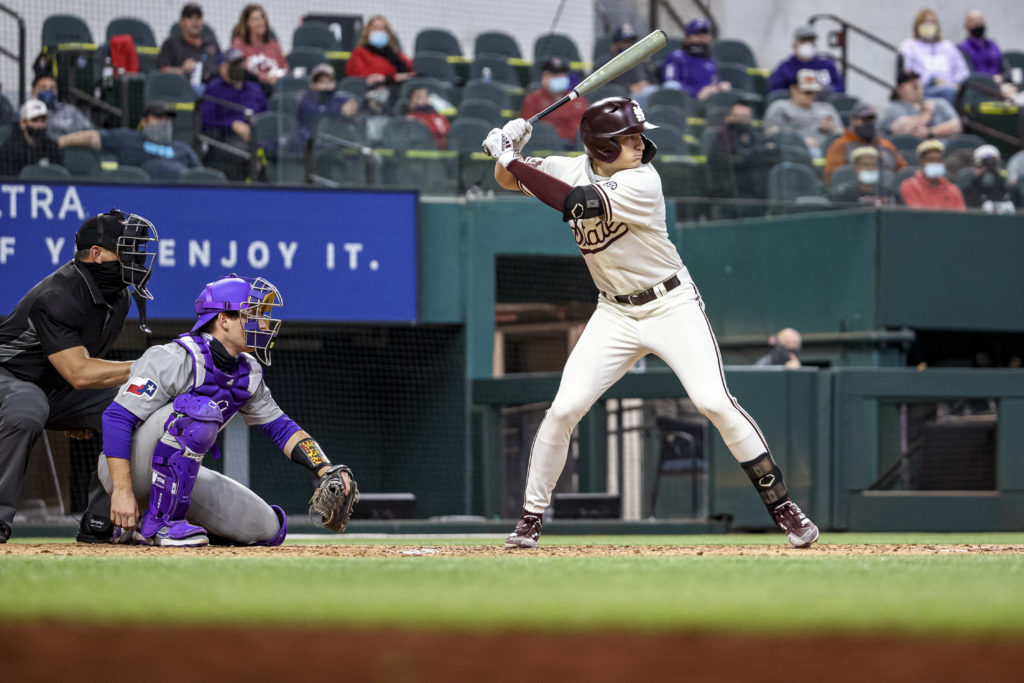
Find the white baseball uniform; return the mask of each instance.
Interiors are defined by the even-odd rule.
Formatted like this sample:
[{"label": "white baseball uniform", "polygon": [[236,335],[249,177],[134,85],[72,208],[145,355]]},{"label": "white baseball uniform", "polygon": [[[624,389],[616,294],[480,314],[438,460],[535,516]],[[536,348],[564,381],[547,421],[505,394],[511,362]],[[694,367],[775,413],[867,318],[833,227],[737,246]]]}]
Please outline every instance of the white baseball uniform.
[{"label": "white baseball uniform", "polygon": [[[570,226],[600,295],[596,309],[566,363],[556,397],[538,429],[530,459],[524,506],[528,512],[541,513],[549,506],[551,494],[564,467],[573,430],[584,414],[638,359],[652,352],[664,360],[677,376],[697,409],[711,420],[738,462],[750,462],[769,449],[755,421],[742,410],[726,386],[721,355],[697,289],[667,233],[661,178],[650,164],[617,172],[609,179],[594,175],[589,156],[569,157],[552,156],[543,159],[529,158],[524,161],[572,186],[594,185],[601,199],[605,213],[595,218],[571,220]],[[640,293],[653,287],[658,298],[642,305],[618,302],[612,297]],[[663,284],[676,276],[680,283],[669,291]],[[531,193],[518,183],[523,193]]]}]

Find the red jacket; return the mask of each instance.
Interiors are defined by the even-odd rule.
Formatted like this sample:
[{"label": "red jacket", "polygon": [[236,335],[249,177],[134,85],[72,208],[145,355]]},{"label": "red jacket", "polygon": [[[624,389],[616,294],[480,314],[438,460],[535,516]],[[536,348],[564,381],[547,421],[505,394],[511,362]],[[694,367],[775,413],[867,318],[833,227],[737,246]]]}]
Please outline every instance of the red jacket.
[{"label": "red jacket", "polygon": [[912,208],[961,211],[966,211],[964,199],[959,188],[945,177],[940,178],[939,183],[934,185],[925,178],[922,171],[918,169],[913,176],[904,180],[900,187],[900,194],[907,206]]},{"label": "red jacket", "polygon": [[[352,52],[350,57],[346,64],[346,76],[365,77],[372,74],[382,74],[388,77],[394,77],[398,72],[397,67],[390,61],[384,57],[377,54],[365,47],[356,47]],[[407,66],[410,73],[414,72],[412,60],[407,55],[399,53],[399,57]]]},{"label": "red jacket", "polygon": [[[550,114],[546,116],[543,120],[553,125],[562,139],[567,140],[575,140],[582,116],[588,105],[587,99],[580,97],[567,103]],[[522,117],[526,119],[543,110],[558,100],[562,96],[556,97],[545,88],[541,87],[531,92],[525,97],[522,107]]]}]

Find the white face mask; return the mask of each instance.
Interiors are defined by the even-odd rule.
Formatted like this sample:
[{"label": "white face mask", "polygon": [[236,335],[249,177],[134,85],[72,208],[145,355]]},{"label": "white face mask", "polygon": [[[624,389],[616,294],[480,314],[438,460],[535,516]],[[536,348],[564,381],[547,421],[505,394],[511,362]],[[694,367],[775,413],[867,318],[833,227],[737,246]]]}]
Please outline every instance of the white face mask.
[{"label": "white face mask", "polygon": [[879,182],[880,172],[876,169],[870,170],[866,169],[858,172],[858,179],[860,183],[867,185],[875,185]]},{"label": "white face mask", "polygon": [[816,52],[815,45],[807,42],[802,42],[797,45],[796,54],[799,59],[803,61],[808,61],[812,59]]},{"label": "white face mask", "polygon": [[552,93],[558,93],[566,91],[569,89],[569,79],[568,75],[561,75],[557,76],[554,76],[549,79],[549,88]]},{"label": "white face mask", "polygon": [[938,25],[932,22],[926,22],[918,25],[918,33],[919,37],[925,40],[931,40],[935,38],[938,32]]},{"label": "white face mask", "polygon": [[924,165],[923,172],[926,177],[930,179],[935,179],[945,176],[946,170],[944,163],[940,162],[932,162]]}]

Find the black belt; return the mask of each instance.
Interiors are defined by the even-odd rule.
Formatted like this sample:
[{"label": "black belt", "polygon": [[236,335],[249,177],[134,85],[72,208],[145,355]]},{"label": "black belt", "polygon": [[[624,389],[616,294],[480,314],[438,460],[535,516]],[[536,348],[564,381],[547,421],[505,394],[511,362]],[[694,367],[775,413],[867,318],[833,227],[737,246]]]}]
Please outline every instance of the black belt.
[{"label": "black belt", "polygon": [[[629,295],[605,295],[613,300],[621,304],[644,305],[656,299],[659,295],[656,290],[657,286]],[[673,276],[661,283],[666,293],[679,286],[681,282],[677,274]]]}]

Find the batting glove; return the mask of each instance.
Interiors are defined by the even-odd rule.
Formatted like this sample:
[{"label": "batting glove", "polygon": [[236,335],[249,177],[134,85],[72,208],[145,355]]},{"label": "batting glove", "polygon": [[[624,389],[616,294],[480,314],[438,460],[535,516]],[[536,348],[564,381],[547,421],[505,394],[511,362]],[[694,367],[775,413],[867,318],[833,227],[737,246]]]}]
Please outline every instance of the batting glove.
[{"label": "batting glove", "polygon": [[532,124],[521,118],[517,118],[506,123],[501,132],[504,134],[512,141],[514,149],[519,153],[523,149],[531,137],[532,131]]},{"label": "batting glove", "polygon": [[482,144],[483,151],[498,161],[503,167],[507,167],[511,160],[518,157],[518,153],[509,137],[500,129],[495,128],[489,134]]}]

